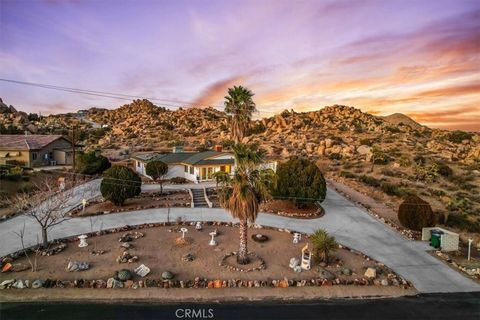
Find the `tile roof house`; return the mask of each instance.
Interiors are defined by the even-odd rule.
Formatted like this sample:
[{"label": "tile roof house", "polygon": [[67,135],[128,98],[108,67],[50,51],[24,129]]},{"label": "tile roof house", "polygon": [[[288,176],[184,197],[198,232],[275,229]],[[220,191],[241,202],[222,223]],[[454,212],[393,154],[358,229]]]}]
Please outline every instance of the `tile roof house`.
[{"label": "tile roof house", "polygon": [[218,171],[233,172],[234,166],[234,157],[232,153],[217,151],[189,152],[180,151],[174,149],[174,152],[168,153],[153,153],[137,155],[133,157],[134,161],[135,169],[138,173],[148,177],[146,174],[146,166],[149,161],[158,160],[165,162],[169,168],[166,179],[170,179],[176,177],[182,177],[194,182],[209,181],[213,179],[212,174]]},{"label": "tile roof house", "polygon": [[66,138],[60,135],[0,135],[0,164],[6,164],[19,165],[29,167],[36,167],[54,165],[71,165],[73,160],[71,146],[71,142]]}]

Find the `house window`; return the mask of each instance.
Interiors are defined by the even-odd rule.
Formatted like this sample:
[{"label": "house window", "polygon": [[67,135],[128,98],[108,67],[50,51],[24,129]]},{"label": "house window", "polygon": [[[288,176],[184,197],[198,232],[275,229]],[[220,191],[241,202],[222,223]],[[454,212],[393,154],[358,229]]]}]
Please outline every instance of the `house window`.
[{"label": "house window", "polygon": [[184,165],[184,172],[187,173],[188,171],[188,166],[186,165]]},{"label": "house window", "polygon": [[190,166],[190,174],[193,175],[194,173],[194,167],[192,166]]},{"label": "house window", "polygon": [[37,160],[37,153],[32,153],[32,160]]},{"label": "house window", "polygon": [[230,173],[231,171],[231,166],[230,165],[226,165],[225,167],[225,171],[226,173]]},{"label": "house window", "polygon": [[220,171],[222,172],[226,172],[226,170],[225,166],[220,166]]},{"label": "house window", "polygon": [[139,169],[141,165],[140,161],[137,161],[137,166]]}]

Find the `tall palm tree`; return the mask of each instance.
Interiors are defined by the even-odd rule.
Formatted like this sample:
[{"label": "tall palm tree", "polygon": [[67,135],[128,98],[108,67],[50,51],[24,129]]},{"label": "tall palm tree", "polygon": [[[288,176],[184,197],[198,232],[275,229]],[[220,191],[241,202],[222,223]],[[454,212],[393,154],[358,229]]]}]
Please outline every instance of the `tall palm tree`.
[{"label": "tall palm tree", "polygon": [[236,86],[228,89],[228,94],[225,98],[225,112],[229,117],[232,139],[236,144],[240,143],[246,132],[251,122],[253,112],[257,111],[253,98],[254,94],[246,88],[241,86]]},{"label": "tall palm tree", "polygon": [[238,144],[232,147],[237,165],[233,176],[223,182],[220,191],[220,202],[223,208],[230,212],[233,217],[240,219],[240,226],[239,230],[240,236],[239,250],[237,256],[237,262],[240,264],[249,264],[247,244],[248,222],[254,223],[258,214],[260,203],[266,200],[270,197],[269,190],[269,185],[273,180],[274,173],[271,169],[265,170],[257,169],[262,162],[264,154],[255,147],[244,145],[246,144]]}]

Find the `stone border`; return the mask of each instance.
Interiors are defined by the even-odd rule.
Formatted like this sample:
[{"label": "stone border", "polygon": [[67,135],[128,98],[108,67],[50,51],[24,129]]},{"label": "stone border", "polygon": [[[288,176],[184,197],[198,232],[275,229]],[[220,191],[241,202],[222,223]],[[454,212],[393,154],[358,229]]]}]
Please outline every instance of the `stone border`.
[{"label": "stone border", "polygon": [[246,268],[246,269],[238,267],[233,266],[227,263],[227,259],[230,257],[238,255],[237,254],[237,252],[231,252],[226,254],[225,254],[221,261],[219,265],[224,267],[231,271],[244,272],[259,271],[265,269],[266,269],[266,264],[265,260],[253,252],[248,252],[247,256],[255,257],[253,258],[259,259],[260,263],[261,264],[257,267]]},{"label": "stone border", "polygon": [[278,211],[280,212],[268,211],[262,211],[262,213],[272,214],[275,215],[282,216],[299,219],[315,219],[323,217],[325,213],[325,211],[321,205],[314,204],[317,206],[317,210],[315,212],[306,214],[290,213],[284,212]]}]

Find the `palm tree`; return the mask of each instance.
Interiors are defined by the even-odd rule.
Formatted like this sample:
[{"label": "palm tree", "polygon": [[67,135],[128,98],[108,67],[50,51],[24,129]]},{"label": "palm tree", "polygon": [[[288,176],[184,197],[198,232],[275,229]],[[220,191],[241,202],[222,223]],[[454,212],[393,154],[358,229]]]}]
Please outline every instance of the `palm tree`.
[{"label": "palm tree", "polygon": [[236,86],[228,89],[228,94],[225,98],[225,112],[229,117],[232,138],[236,144],[240,143],[246,132],[251,122],[253,112],[257,112],[256,106],[252,98],[254,94],[246,88],[241,86]]},{"label": "palm tree", "polygon": [[328,263],[329,259],[329,254],[336,249],[338,245],[334,237],[329,235],[325,230],[319,229],[314,232],[314,233],[311,237],[311,239],[315,252],[316,257],[321,261]]},{"label": "palm tree", "polygon": [[270,198],[269,185],[273,180],[274,173],[271,169],[265,170],[258,169],[259,164],[261,164],[263,159],[263,152],[254,147],[243,144],[238,144],[233,147],[234,154],[237,165],[234,173],[232,177],[222,182],[222,186],[220,190],[220,202],[223,208],[230,212],[233,217],[240,219],[240,238],[239,251],[237,255],[237,262],[240,264],[249,264],[247,242],[248,222],[254,223],[258,214],[260,203]]}]

